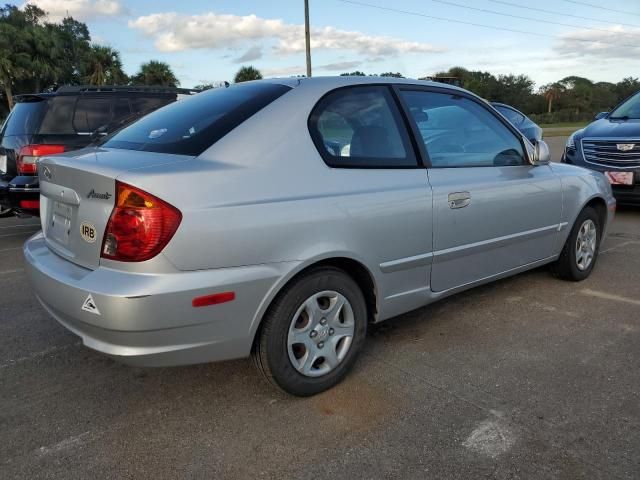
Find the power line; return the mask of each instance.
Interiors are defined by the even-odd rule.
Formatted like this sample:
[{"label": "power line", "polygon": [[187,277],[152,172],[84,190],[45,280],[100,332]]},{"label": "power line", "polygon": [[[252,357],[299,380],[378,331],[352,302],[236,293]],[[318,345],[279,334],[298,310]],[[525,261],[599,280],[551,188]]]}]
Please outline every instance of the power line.
[{"label": "power line", "polygon": [[568,13],[550,10],[532,7],[527,6],[503,0],[487,0],[494,3],[495,3],[518,8],[550,14],[558,15],[585,20],[594,21],[604,23],[614,23],[618,25],[629,26],[629,27],[640,28],[640,25],[634,24],[630,24],[616,21],[612,22],[605,20],[595,18],[591,17],[587,17]]},{"label": "power line", "polygon": [[541,37],[597,44],[610,45],[619,47],[621,46],[637,48],[638,44],[624,44],[570,37],[562,37],[560,36],[503,27],[489,25],[436,16],[421,13],[412,11],[404,10],[372,4],[354,0],[338,0],[338,1],[349,4],[377,9],[386,11],[436,20],[478,27],[523,34]]},{"label": "power line", "polygon": [[530,17],[511,14],[488,9],[480,8],[457,3],[449,0],[429,0],[433,2],[479,12],[492,14],[512,18],[554,25],[587,30],[591,30],[611,33],[612,30],[570,24],[548,20],[539,19]]},{"label": "power line", "polygon": [[565,2],[574,4],[581,5],[612,12],[640,16],[640,13],[620,10],[604,7],[598,5],[580,1],[574,0],[564,0]]}]

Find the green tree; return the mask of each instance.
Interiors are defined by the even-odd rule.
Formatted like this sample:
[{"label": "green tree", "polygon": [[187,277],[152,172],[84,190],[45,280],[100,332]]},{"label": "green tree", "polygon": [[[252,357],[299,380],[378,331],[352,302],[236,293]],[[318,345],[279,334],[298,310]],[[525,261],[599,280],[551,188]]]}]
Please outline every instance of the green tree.
[{"label": "green tree", "polygon": [[553,102],[557,100],[564,94],[565,88],[564,86],[557,82],[554,82],[541,87],[540,94],[544,96],[547,101],[548,108],[547,109],[547,113],[552,113]]},{"label": "green tree", "polygon": [[63,65],[65,64],[64,51],[61,39],[55,25],[48,24],[41,28],[30,28],[24,32],[28,50],[30,54],[29,70],[30,76],[33,81],[35,92],[41,92],[43,85],[48,86],[57,82],[63,74]]},{"label": "green tree", "polygon": [[242,66],[235,75],[234,80],[235,83],[245,82],[246,81],[259,80],[263,78],[262,74],[259,70],[252,66]]},{"label": "green tree", "polygon": [[55,26],[59,34],[64,59],[61,66],[62,70],[59,81],[66,84],[79,84],[82,80],[82,76],[83,66],[91,52],[91,37],[87,25],[70,17],[62,19],[61,24]]},{"label": "green tree", "polygon": [[[0,8],[0,78],[9,110],[13,107],[14,86],[17,81],[28,78],[31,58],[25,30],[30,26],[25,12],[10,4]],[[35,7],[24,10],[33,13],[40,9]]]},{"label": "green tree", "polygon": [[405,78],[401,73],[397,72],[384,72],[386,73],[381,73],[377,76],[384,77],[401,78]]},{"label": "green tree", "polygon": [[617,95],[617,99],[616,104],[620,102],[636,92],[640,91],[640,82],[638,78],[630,77],[626,77],[615,85],[615,91]]},{"label": "green tree", "polygon": [[366,76],[366,74],[360,71],[353,71],[355,72],[350,72],[341,73],[340,76]]},{"label": "green tree", "polygon": [[138,73],[131,78],[131,83],[135,85],[158,85],[174,87],[179,86],[180,82],[176,77],[171,68],[167,63],[155,60],[150,60],[150,61],[142,64]]},{"label": "green tree", "polygon": [[205,84],[200,84],[193,87],[193,90],[202,91],[203,91],[214,88],[214,85],[211,83],[203,83]]},{"label": "green tree", "polygon": [[98,45],[93,44],[91,47],[83,63],[82,80],[87,83],[93,85],[114,85],[127,83],[127,77],[123,70],[119,52],[111,47]]}]

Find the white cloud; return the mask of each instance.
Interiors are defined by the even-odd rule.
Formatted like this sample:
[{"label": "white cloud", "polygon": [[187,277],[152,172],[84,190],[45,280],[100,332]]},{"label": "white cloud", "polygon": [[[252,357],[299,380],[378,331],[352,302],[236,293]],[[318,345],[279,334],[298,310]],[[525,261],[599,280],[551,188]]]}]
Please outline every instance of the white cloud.
[{"label": "white cloud", "polygon": [[259,69],[265,78],[281,77],[285,77],[301,75],[306,75],[306,67],[302,65],[298,66],[290,66]]},{"label": "white cloud", "polygon": [[[222,48],[241,45],[247,42],[259,40],[276,40],[275,54],[291,54],[304,52],[304,31],[302,25],[288,24],[279,19],[264,19],[255,15],[241,16],[225,14],[217,14],[212,12],[190,16],[171,12],[151,14],[129,21],[129,26],[139,30],[148,37],[154,39],[156,48],[164,52],[174,52],[192,49],[213,48]],[[360,32],[341,30],[331,27],[312,28],[311,37],[311,45],[313,49],[350,50],[369,57],[384,57],[398,54],[413,53],[433,53],[444,51],[429,44],[407,41],[391,37],[368,35]]]},{"label": "white cloud", "polygon": [[[261,69],[261,71],[266,78],[275,77],[285,77],[301,75],[306,75],[306,67],[303,65],[299,65],[295,66],[289,66],[270,68]],[[363,64],[359,61],[346,61],[344,62],[340,62],[317,65],[311,65],[314,72],[319,70],[324,71],[345,72],[350,71]]]},{"label": "white cloud", "polygon": [[71,16],[78,20],[84,21],[100,17],[111,16],[119,16],[127,13],[126,9],[119,0],[30,0],[23,5],[32,4],[37,6],[49,14],[49,19],[53,21],[58,21],[67,16]]},{"label": "white cloud", "polygon": [[249,48],[246,52],[233,61],[236,63],[250,62],[262,58],[263,55],[261,46],[254,46]]},{"label": "white cloud", "polygon": [[321,65],[313,68],[318,70],[331,71],[340,71],[344,72],[348,70],[351,70],[358,67],[362,65],[362,61],[344,61],[342,62],[338,62]]},{"label": "white cloud", "polygon": [[609,32],[598,30],[581,30],[564,34],[559,42],[552,48],[559,54],[568,57],[592,57],[601,60],[624,59],[637,64],[637,60],[640,56],[640,28],[635,28],[619,26],[613,26]]}]

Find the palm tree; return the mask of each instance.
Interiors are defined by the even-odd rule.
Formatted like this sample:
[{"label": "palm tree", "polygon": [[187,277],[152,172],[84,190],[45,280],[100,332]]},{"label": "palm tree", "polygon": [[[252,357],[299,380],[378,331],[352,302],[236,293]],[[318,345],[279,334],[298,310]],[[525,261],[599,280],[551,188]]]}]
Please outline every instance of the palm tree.
[{"label": "palm tree", "polygon": [[259,80],[263,78],[263,77],[260,71],[252,66],[244,66],[239,69],[235,76],[234,82],[237,83],[254,80]]},{"label": "palm tree", "polygon": [[108,85],[125,84],[127,80],[126,75],[123,70],[119,52],[107,46],[92,45],[85,60],[83,80],[92,85]]},{"label": "palm tree", "polygon": [[179,86],[180,82],[176,77],[171,68],[167,63],[155,60],[150,60],[150,61],[141,65],[140,70],[132,79],[132,83],[135,85],[158,85],[174,87]]},{"label": "palm tree", "polygon": [[30,76],[35,80],[35,91],[40,92],[43,82],[49,82],[54,83],[58,81],[63,72],[63,67],[64,57],[63,50],[59,35],[54,30],[52,25],[48,25],[44,28],[31,28],[26,32],[26,40],[31,56],[29,64]]},{"label": "palm tree", "polygon": [[25,78],[28,74],[28,70],[30,59],[27,46],[21,31],[13,26],[4,23],[0,25],[0,81],[4,90],[9,110],[13,108],[13,82]]},{"label": "palm tree", "polygon": [[552,112],[553,101],[558,99],[561,96],[565,89],[562,85],[556,82],[556,83],[547,84],[541,88],[541,92],[545,97],[548,103],[548,113]]}]

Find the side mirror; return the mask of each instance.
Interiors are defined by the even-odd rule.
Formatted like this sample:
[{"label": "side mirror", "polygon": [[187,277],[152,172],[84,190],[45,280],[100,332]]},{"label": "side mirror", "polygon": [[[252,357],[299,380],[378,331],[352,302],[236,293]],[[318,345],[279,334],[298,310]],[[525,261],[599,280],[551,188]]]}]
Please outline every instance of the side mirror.
[{"label": "side mirror", "polygon": [[548,164],[550,161],[550,151],[548,146],[545,141],[540,140],[535,142],[534,147],[532,158],[530,158],[530,163],[535,166],[544,165]]},{"label": "side mirror", "polygon": [[600,112],[598,113],[594,116],[594,120],[598,120],[606,117],[606,116],[610,113],[606,111],[604,112]]}]

